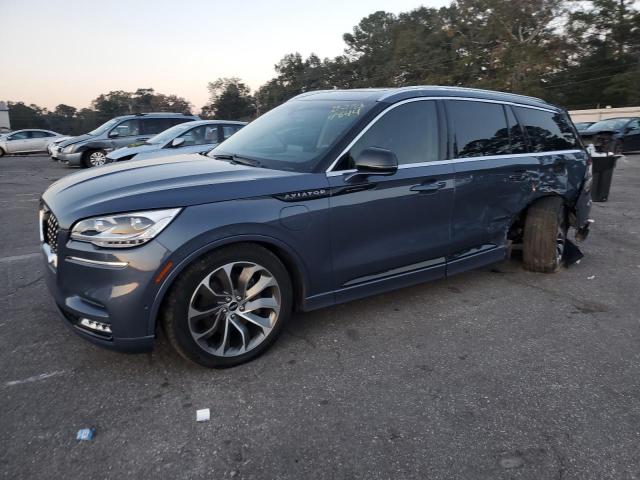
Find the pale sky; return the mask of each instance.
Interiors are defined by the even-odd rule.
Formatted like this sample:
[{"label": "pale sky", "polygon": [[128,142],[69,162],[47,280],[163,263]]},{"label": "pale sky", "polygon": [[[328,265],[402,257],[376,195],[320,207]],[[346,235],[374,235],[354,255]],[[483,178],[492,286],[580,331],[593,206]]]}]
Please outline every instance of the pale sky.
[{"label": "pale sky", "polygon": [[23,101],[52,109],[61,102],[83,109],[98,95],[113,90],[133,91],[138,88],[154,88],[157,92],[182,96],[191,102],[197,112],[208,101],[207,83],[221,77],[240,76],[253,90],[276,75],[273,67],[285,54],[299,51],[304,57],[313,52],[322,58],[340,55],[344,49],[342,34],[351,31],[361,18],[379,9],[397,13],[414,9],[422,5],[437,7],[449,4],[450,0],[271,0],[267,1],[231,0],[107,0],[0,0],[0,100]]}]

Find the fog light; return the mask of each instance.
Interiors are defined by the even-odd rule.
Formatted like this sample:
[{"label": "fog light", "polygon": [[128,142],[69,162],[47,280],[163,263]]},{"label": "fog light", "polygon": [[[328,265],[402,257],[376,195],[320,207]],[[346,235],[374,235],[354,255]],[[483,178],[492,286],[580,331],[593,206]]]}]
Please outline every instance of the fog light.
[{"label": "fog light", "polygon": [[108,324],[92,320],[85,318],[81,318],[79,324],[84,327],[98,332],[105,333],[112,333],[109,325]]}]

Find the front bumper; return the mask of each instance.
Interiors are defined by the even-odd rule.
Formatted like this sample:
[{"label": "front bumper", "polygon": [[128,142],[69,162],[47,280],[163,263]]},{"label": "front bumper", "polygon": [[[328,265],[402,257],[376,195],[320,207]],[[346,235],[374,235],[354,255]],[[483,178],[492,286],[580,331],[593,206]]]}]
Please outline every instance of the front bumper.
[{"label": "front bumper", "polygon": [[[66,325],[79,335],[92,343],[115,350],[130,352],[145,352],[153,348],[155,336],[155,324],[150,314],[158,286],[153,280],[170,253],[159,243],[154,241],[139,247],[119,251],[100,249],[90,244],[69,240],[69,231],[59,230],[56,253],[45,243],[41,244],[44,260],[45,282]],[[100,329],[90,328],[86,324],[109,327]]]},{"label": "front bumper", "polygon": [[59,151],[57,157],[60,161],[68,163],[71,166],[82,166],[82,158],[83,152],[71,153],[64,153],[63,151]]}]

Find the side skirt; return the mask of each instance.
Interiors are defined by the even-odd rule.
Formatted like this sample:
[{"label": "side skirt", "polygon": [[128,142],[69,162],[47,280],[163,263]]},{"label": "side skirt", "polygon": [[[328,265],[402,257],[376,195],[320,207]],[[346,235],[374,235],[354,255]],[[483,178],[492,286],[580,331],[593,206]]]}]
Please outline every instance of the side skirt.
[{"label": "side skirt", "polygon": [[346,287],[335,291],[323,293],[305,298],[301,310],[309,311],[355,300],[439,279],[484,266],[504,260],[507,255],[507,248],[503,246],[494,246],[494,248],[475,250],[463,256],[448,257],[446,263],[442,263],[422,269],[396,274]]}]

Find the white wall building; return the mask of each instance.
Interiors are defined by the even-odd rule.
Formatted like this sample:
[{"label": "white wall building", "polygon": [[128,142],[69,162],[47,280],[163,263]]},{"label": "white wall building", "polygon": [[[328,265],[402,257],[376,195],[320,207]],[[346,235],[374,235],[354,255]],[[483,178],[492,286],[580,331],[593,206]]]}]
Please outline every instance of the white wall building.
[{"label": "white wall building", "polygon": [[9,111],[6,103],[0,100],[0,133],[11,130],[10,126]]},{"label": "white wall building", "polygon": [[574,123],[591,121],[592,122],[596,122],[603,119],[619,117],[635,117],[640,116],[640,106],[636,107],[608,108],[581,110],[575,110],[569,111],[569,114]]}]

